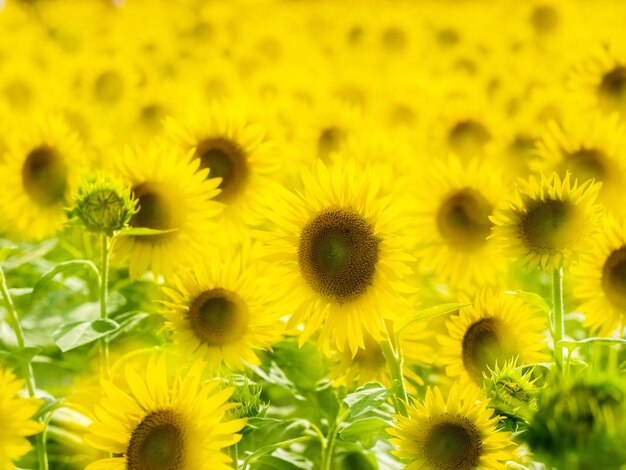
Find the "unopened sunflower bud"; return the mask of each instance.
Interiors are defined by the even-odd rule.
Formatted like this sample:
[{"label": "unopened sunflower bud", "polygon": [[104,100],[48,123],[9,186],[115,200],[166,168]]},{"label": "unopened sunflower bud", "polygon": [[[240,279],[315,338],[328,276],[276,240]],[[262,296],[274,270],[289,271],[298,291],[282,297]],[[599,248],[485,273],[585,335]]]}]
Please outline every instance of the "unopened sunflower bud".
[{"label": "unopened sunflower bud", "polygon": [[236,387],[235,391],[231,397],[231,401],[237,402],[241,405],[232,411],[240,418],[262,417],[265,413],[267,407],[260,397],[263,386],[252,381],[245,376],[237,374],[233,374],[228,378],[228,383]]},{"label": "unopened sunflower bud", "polygon": [[116,231],[128,226],[130,219],[137,211],[137,201],[132,197],[130,187],[125,187],[120,181],[109,175],[100,173],[90,175],[84,178],[74,196],[76,207],[70,211],[70,216],[83,224],[88,231],[105,234],[111,236]]}]

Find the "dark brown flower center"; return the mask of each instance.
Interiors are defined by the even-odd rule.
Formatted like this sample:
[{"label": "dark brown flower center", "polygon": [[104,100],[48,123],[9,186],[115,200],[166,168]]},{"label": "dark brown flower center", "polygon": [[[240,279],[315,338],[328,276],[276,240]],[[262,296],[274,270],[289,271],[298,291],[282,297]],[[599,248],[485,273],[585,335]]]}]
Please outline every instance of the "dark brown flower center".
[{"label": "dark brown flower center", "polygon": [[552,32],[558,27],[560,19],[558,11],[553,6],[547,5],[537,5],[533,10],[531,16],[530,21],[537,34],[544,34]]},{"label": "dark brown flower center", "polygon": [[22,168],[22,179],[23,187],[27,194],[38,204],[45,206],[50,206],[64,202],[67,186],[67,169],[62,158],[54,148],[46,146],[40,146],[31,151],[27,156]]},{"label": "dark brown flower center", "polygon": [[246,305],[242,298],[234,292],[221,288],[214,288],[200,294],[192,303],[188,312],[188,319],[194,333],[201,341],[213,346],[221,346],[231,343],[240,339],[247,329],[248,321],[248,313]]},{"label": "dark brown flower center", "polygon": [[184,466],[186,441],[182,418],[179,414],[172,410],[164,409],[150,412],[134,429],[126,452],[127,470],[182,470]]},{"label": "dark brown flower center", "polygon": [[587,180],[592,179],[602,181],[610,174],[607,157],[604,152],[598,149],[584,147],[574,152],[567,154],[563,164],[562,175],[569,169],[581,183]]},{"label": "dark brown flower center", "polygon": [[626,310],[626,245],[616,250],[609,255],[604,264],[602,272],[602,287],[605,294],[612,303],[619,308]]},{"label": "dark brown flower center", "polygon": [[379,241],[375,236],[373,229],[361,216],[347,209],[337,208],[323,211],[311,219],[301,232],[298,250],[298,260],[301,272],[311,288],[321,295],[341,303],[347,302],[359,296],[371,285],[379,255]]},{"label": "dark brown flower center", "polygon": [[489,217],[492,211],[492,206],[483,195],[474,189],[464,188],[449,195],[440,206],[437,215],[437,222],[438,230],[448,243],[458,250],[469,251],[479,248],[484,244],[492,226]]},{"label": "dark brown flower center", "polygon": [[458,122],[451,128],[448,137],[448,141],[452,149],[460,156],[466,158],[471,158],[481,153],[485,144],[491,140],[491,134],[481,122],[470,119]]},{"label": "dark brown flower center", "polygon": [[617,110],[618,111],[623,110],[626,106],[626,66],[619,65],[608,72],[602,77],[598,91],[600,100],[600,104],[603,109],[608,112]]},{"label": "dark brown flower center", "polygon": [[441,417],[442,421],[431,426],[427,434],[424,444],[423,453],[429,468],[440,470],[469,470],[477,467],[481,456],[482,442],[480,435],[475,425],[465,417],[446,414]]},{"label": "dark brown flower center", "polygon": [[557,200],[545,200],[537,202],[529,207],[526,213],[522,215],[519,228],[521,236],[528,248],[536,253],[546,253],[550,254],[567,247],[568,243],[577,235],[573,232],[573,221],[574,209],[571,203],[567,201]]},{"label": "dark brown flower center", "polygon": [[347,137],[347,133],[342,129],[338,127],[329,127],[322,130],[319,136],[317,144],[318,156],[322,161],[329,161],[332,154],[340,151]]},{"label": "dark brown flower center", "polygon": [[222,202],[228,202],[241,193],[247,182],[249,175],[249,170],[246,156],[244,152],[238,144],[226,138],[219,137],[205,140],[199,143],[196,149],[195,156],[200,159],[200,167],[210,169],[209,178],[223,178],[219,186],[221,193],[215,199]]},{"label": "dark brown flower center", "polygon": [[509,358],[505,346],[502,342],[498,334],[498,321],[493,318],[486,318],[478,321],[468,328],[463,338],[462,345],[462,357],[465,369],[473,380],[478,384],[482,384],[484,372],[491,368],[495,367],[496,362],[501,363]]}]

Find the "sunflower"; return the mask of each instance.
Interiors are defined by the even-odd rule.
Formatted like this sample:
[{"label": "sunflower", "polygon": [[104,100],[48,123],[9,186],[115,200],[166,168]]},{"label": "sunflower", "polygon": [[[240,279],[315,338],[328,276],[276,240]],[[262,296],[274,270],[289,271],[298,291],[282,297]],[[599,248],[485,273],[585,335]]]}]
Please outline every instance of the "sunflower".
[{"label": "sunflower", "polygon": [[133,150],[127,147],[116,162],[119,173],[131,186],[135,197],[138,201],[139,210],[130,220],[130,227],[142,227],[166,232],[153,235],[135,235],[119,237],[116,242],[116,252],[120,255],[129,255],[129,269],[131,277],[136,277],[150,270],[156,275],[170,276],[178,263],[195,255],[197,250],[201,250],[201,243],[213,229],[212,220],[222,211],[222,205],[213,199],[219,192],[218,185],[220,180],[207,178],[208,170],[199,170],[199,162],[182,156],[173,148],[154,145],[144,150]]},{"label": "sunflower", "polygon": [[9,149],[5,161],[0,168],[0,176],[4,184],[0,197],[5,227],[17,237],[36,240],[52,236],[61,229],[66,218],[65,208],[71,200],[71,195],[85,170],[85,156],[77,136],[59,116],[40,116],[16,128],[22,132],[16,131],[8,145]]},{"label": "sunflower", "polygon": [[602,229],[596,237],[592,251],[581,255],[580,260],[572,269],[573,294],[581,303],[577,309],[585,313],[585,325],[590,327],[604,336],[611,335],[619,326],[620,332],[624,325],[626,309],[626,222],[608,216],[603,222]]},{"label": "sunflower", "polygon": [[497,205],[506,196],[506,190],[501,173],[491,166],[487,169],[484,165],[475,160],[464,166],[455,158],[451,158],[446,161],[434,162],[425,176],[423,184],[416,185],[418,189],[415,219],[414,238],[417,246],[416,253],[421,264],[425,269],[432,270],[441,281],[445,281],[456,287],[466,287],[495,283],[497,275],[502,273],[506,267],[505,259],[499,254],[495,242],[487,238],[493,225],[489,218]]},{"label": "sunflower", "polygon": [[166,128],[170,139],[186,152],[193,150],[192,157],[202,169],[209,168],[211,173],[206,177],[212,179],[221,178],[216,182],[221,191],[215,199],[225,204],[224,217],[231,222],[257,225],[262,222],[263,203],[269,196],[272,181],[280,171],[280,162],[277,158],[273,144],[266,139],[264,127],[258,119],[250,115],[246,109],[233,103],[218,102],[201,111],[191,112],[183,124],[171,119],[166,122]]},{"label": "sunflower", "polygon": [[24,381],[17,379],[11,371],[0,368],[0,419],[3,423],[0,429],[0,468],[10,470],[15,468],[11,461],[25,455],[32,447],[26,437],[38,433],[42,428],[41,424],[31,419],[42,404],[41,400],[21,397],[17,394],[24,386]]},{"label": "sunflower", "polygon": [[164,287],[164,291],[171,301],[163,302],[167,309],[163,313],[167,320],[167,326],[173,330],[173,338],[176,346],[184,355],[197,355],[209,361],[217,373],[223,363],[229,369],[244,369],[244,361],[256,365],[260,364],[255,350],[269,349],[272,345],[281,340],[284,327],[280,316],[289,313],[284,306],[278,307],[281,296],[274,282],[278,278],[266,264],[256,261],[248,243],[244,243],[241,247],[233,248],[228,257],[215,253],[196,262],[190,270],[182,270],[171,287]]},{"label": "sunflower", "polygon": [[493,417],[493,410],[488,407],[488,400],[482,399],[477,390],[463,389],[456,383],[452,386],[446,402],[439,388],[428,389],[423,403],[414,401],[412,406],[408,406],[408,417],[394,415],[394,427],[386,430],[395,437],[389,441],[399,448],[392,453],[410,462],[405,468],[409,470],[425,469],[436,470],[504,469],[505,461],[513,460],[515,447],[509,432],[498,431],[497,426],[500,417]]},{"label": "sunflower", "polygon": [[203,382],[202,377],[203,364],[198,361],[184,375],[179,373],[169,380],[165,357],[151,359],[147,366],[145,377],[140,376],[130,365],[125,368],[126,385],[121,388],[108,381],[102,381],[102,396],[95,410],[95,419],[89,426],[85,441],[89,445],[117,456],[96,461],[87,466],[86,470],[123,470],[148,469],[153,470],[230,469],[231,458],[223,453],[222,449],[238,442],[242,436],[234,433],[242,429],[246,419],[227,420],[228,411],[238,405],[226,402],[234,391],[232,387],[219,389],[220,380]]},{"label": "sunflower", "polygon": [[571,184],[569,173],[562,179],[554,173],[547,177],[542,174],[540,181],[531,175],[528,180],[518,180],[517,200],[503,203],[490,218],[494,225],[490,237],[498,240],[502,248],[511,256],[521,257],[530,270],[538,266],[550,271],[570,261],[579,253],[586,249],[593,234],[597,231],[602,211],[602,207],[595,203],[601,184],[589,180],[579,185],[577,181]]},{"label": "sunflower", "polygon": [[460,309],[459,314],[452,317],[446,322],[448,335],[439,335],[438,339],[442,347],[441,359],[446,368],[446,374],[451,377],[460,379],[464,387],[482,387],[484,374],[495,368],[497,363],[501,365],[510,360],[516,358],[519,365],[540,362],[546,359],[546,355],[541,352],[545,347],[545,338],[544,331],[547,327],[546,320],[538,310],[511,294],[495,293],[485,290],[476,295],[472,304],[468,299],[461,299],[462,303],[470,304]]},{"label": "sunflower", "polygon": [[326,355],[330,355],[333,344],[341,353],[348,344],[353,357],[360,347],[365,349],[364,334],[369,333],[376,342],[383,338],[384,325],[380,318],[402,315],[407,307],[401,294],[414,290],[402,280],[412,272],[406,263],[413,259],[405,253],[406,237],[403,232],[408,216],[402,212],[401,199],[381,194],[380,183],[368,166],[358,171],[354,160],[345,161],[338,159],[334,166],[329,168],[319,159],[313,171],[302,170],[302,191],[295,194],[277,187],[268,216],[276,225],[276,230],[265,235],[268,250],[276,261],[282,261],[285,271],[283,278],[297,305],[289,325],[305,324],[300,336],[301,344],[319,329],[319,343]]},{"label": "sunflower", "polygon": [[626,169],[622,160],[626,142],[623,136],[625,131],[617,113],[607,117],[595,115],[590,119],[580,118],[574,120],[568,120],[559,125],[554,122],[549,123],[543,138],[538,144],[539,154],[544,160],[537,167],[548,172],[556,171],[563,178],[569,170],[580,183],[590,179],[603,183],[599,193],[600,200],[610,209],[616,211],[623,211],[622,197],[624,184],[626,180]]}]

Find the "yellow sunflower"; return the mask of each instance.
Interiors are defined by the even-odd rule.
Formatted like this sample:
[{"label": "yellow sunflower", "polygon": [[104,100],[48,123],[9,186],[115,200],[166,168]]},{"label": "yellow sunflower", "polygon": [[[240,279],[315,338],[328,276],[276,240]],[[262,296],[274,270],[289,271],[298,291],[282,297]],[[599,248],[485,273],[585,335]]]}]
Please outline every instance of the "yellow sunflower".
[{"label": "yellow sunflower", "polygon": [[581,303],[577,309],[585,313],[585,324],[604,336],[611,335],[619,326],[620,332],[624,325],[624,317],[626,313],[626,223],[622,220],[618,220],[612,217],[607,217],[604,221],[602,229],[596,238],[592,251],[581,255],[579,261],[572,269],[573,294]]},{"label": "yellow sunflower", "polygon": [[221,450],[240,441],[241,435],[235,433],[241,430],[246,419],[228,420],[228,412],[238,404],[226,402],[235,389],[231,387],[220,389],[220,380],[204,382],[202,378],[203,363],[197,361],[185,374],[177,373],[173,379],[169,379],[165,357],[151,359],[146,368],[145,376],[140,376],[130,365],[125,368],[126,384],[121,388],[108,381],[102,380],[102,396],[95,408],[95,419],[89,426],[85,441],[90,446],[115,455],[92,463],[85,468],[89,470],[122,470],[126,469],[173,470],[223,470],[230,469],[231,458]]},{"label": "yellow sunflower", "polygon": [[384,326],[380,316],[387,318],[402,315],[407,307],[402,293],[414,291],[402,280],[412,272],[406,263],[413,260],[406,252],[406,237],[403,232],[408,217],[403,211],[402,198],[381,193],[379,180],[367,166],[358,172],[354,160],[344,161],[339,158],[331,168],[319,159],[313,171],[302,170],[302,191],[295,194],[278,187],[267,215],[276,225],[276,229],[264,236],[274,259],[283,263],[285,270],[283,280],[297,305],[289,325],[304,324],[300,337],[301,344],[314,333],[319,331],[319,343],[325,353],[329,356],[333,345],[341,352],[348,346],[353,357],[360,347],[365,349],[364,336],[368,332],[376,342],[383,338]]},{"label": "yellow sunflower", "polygon": [[65,208],[70,204],[72,191],[76,188],[81,177],[85,172],[85,154],[77,136],[59,116],[40,116],[15,128],[15,134],[10,137],[9,148],[5,160],[0,168],[0,176],[3,182],[3,190],[0,194],[0,204],[6,229],[17,237],[36,240],[52,236],[61,229],[66,218]]},{"label": "yellow sunflower", "polygon": [[404,469],[411,470],[441,470],[504,469],[506,461],[514,459],[515,445],[509,432],[498,431],[497,426],[500,417],[493,417],[493,410],[488,407],[488,401],[480,397],[477,389],[462,389],[456,382],[452,387],[446,401],[438,387],[428,389],[423,403],[414,401],[412,406],[408,406],[408,417],[394,415],[394,427],[386,430],[395,437],[389,441],[399,448],[391,452],[409,462]]},{"label": "yellow sunflower", "polygon": [[230,369],[242,369],[245,362],[257,365],[259,360],[254,350],[268,349],[282,339],[284,327],[281,316],[290,313],[281,301],[280,289],[274,284],[279,277],[272,274],[271,266],[256,260],[248,242],[229,250],[230,256],[214,253],[196,261],[189,270],[181,270],[171,287],[164,287],[164,291],[171,301],[163,302],[167,309],[163,313],[167,320],[167,325],[173,332],[173,339],[176,346],[184,355],[196,355],[209,361],[216,373],[223,364]]},{"label": "yellow sunflower", "polygon": [[622,156],[626,150],[625,129],[616,113],[609,117],[595,115],[591,118],[580,118],[567,120],[560,125],[554,122],[549,123],[543,138],[538,144],[538,152],[543,160],[536,168],[549,172],[555,171],[563,178],[569,170],[580,183],[591,179],[603,183],[599,193],[600,200],[611,210],[623,212],[623,188],[626,181],[626,171]]},{"label": "yellow sunflower", "polygon": [[0,420],[3,424],[0,428],[0,468],[10,470],[15,468],[11,461],[25,455],[32,447],[26,437],[38,433],[42,428],[41,424],[31,419],[42,404],[42,400],[30,398],[23,398],[17,394],[24,386],[24,381],[17,379],[11,371],[0,368]]},{"label": "yellow sunflower", "polygon": [[446,367],[446,374],[454,379],[459,377],[464,388],[483,387],[483,374],[496,367],[496,363],[501,364],[516,357],[519,365],[540,362],[548,358],[542,351],[547,346],[544,331],[547,327],[546,318],[535,308],[513,295],[482,290],[474,299],[472,304],[469,299],[461,299],[462,303],[470,304],[460,309],[459,314],[452,317],[446,322],[448,334],[439,336],[438,341],[442,345],[441,360]]},{"label": "yellow sunflower", "polygon": [[416,185],[418,201],[415,208],[414,229],[414,239],[416,243],[416,254],[423,268],[433,271],[438,279],[458,288],[466,288],[477,285],[494,284],[498,275],[502,274],[507,266],[505,260],[498,251],[496,243],[488,238],[493,224],[489,219],[498,204],[506,195],[506,190],[501,172],[491,166],[487,167],[475,160],[464,166],[457,158],[451,158],[446,161],[432,163],[421,184]]},{"label": "yellow sunflower", "polygon": [[256,225],[262,222],[263,203],[269,197],[272,181],[280,171],[281,166],[273,144],[266,139],[265,129],[260,120],[249,114],[245,107],[231,103],[218,102],[189,114],[188,118],[182,124],[172,119],[166,121],[166,128],[170,139],[186,152],[193,150],[192,157],[201,169],[210,168],[209,179],[221,178],[216,182],[221,191],[215,199],[225,204],[224,218],[232,222]]},{"label": "yellow sunflower", "polygon": [[213,199],[219,192],[219,179],[207,179],[208,169],[199,170],[199,162],[182,156],[175,148],[153,145],[144,150],[133,150],[127,147],[117,160],[117,168],[121,177],[131,185],[135,197],[138,201],[138,211],[130,220],[130,227],[141,227],[164,231],[162,234],[122,236],[117,239],[115,249],[120,256],[128,255],[130,276],[134,278],[150,270],[156,275],[170,276],[177,264],[192,257],[202,250],[202,245],[214,229],[211,221],[222,211],[222,205]]},{"label": "yellow sunflower", "polygon": [[601,184],[589,180],[579,185],[576,180],[572,185],[569,173],[562,179],[554,172],[549,176],[541,175],[540,181],[531,175],[528,180],[518,180],[517,196],[514,201],[508,201],[502,204],[490,218],[494,225],[490,238],[496,239],[507,254],[512,257],[521,257],[530,270],[538,266],[550,271],[569,262],[579,253],[587,248],[593,235],[598,229],[603,207],[595,203]]}]

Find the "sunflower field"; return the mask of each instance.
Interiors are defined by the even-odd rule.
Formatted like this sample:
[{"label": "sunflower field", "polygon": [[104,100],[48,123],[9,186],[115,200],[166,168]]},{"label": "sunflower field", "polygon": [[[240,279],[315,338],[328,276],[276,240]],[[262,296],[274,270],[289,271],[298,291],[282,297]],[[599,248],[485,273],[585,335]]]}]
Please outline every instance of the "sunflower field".
[{"label": "sunflower field", "polygon": [[0,470],[418,470],[625,470],[626,459],[626,1],[612,0],[0,0]]}]

